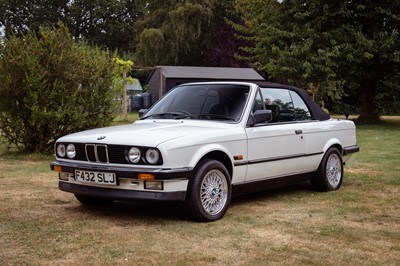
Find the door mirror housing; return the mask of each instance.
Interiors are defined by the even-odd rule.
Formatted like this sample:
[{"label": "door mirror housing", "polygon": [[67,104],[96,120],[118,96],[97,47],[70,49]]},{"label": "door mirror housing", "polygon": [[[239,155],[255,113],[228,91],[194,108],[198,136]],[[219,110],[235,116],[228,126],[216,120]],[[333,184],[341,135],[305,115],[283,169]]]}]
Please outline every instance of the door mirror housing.
[{"label": "door mirror housing", "polygon": [[252,127],[258,124],[265,123],[266,123],[272,120],[272,112],[271,110],[267,110],[261,109],[263,110],[257,110],[252,114],[251,114],[247,123],[248,128],[249,127]]}]

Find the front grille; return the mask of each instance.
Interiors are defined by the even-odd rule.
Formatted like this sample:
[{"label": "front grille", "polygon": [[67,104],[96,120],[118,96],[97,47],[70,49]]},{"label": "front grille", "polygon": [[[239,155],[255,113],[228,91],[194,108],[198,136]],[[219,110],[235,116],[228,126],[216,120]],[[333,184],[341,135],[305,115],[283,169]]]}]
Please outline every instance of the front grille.
[{"label": "front grille", "polygon": [[119,145],[92,144],[74,143],[76,150],[76,155],[75,160],[102,163],[111,163],[126,164],[130,164],[126,159],[126,152],[130,147]]},{"label": "front grille", "polygon": [[105,163],[109,163],[109,161],[107,145],[101,144],[86,144],[85,147],[86,157],[89,162]]}]

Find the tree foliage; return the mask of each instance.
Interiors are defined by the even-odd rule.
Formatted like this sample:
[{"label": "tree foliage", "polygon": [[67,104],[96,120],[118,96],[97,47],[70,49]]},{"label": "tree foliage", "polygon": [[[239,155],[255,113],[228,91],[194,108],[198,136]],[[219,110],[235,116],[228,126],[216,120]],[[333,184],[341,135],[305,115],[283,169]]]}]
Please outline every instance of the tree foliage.
[{"label": "tree foliage", "polygon": [[[341,18],[340,33],[337,37],[341,44],[340,70],[339,74],[346,80],[352,90],[356,90],[360,95],[360,101],[361,107],[359,120],[372,122],[379,121],[380,110],[377,101],[377,95],[388,90],[385,87],[389,85],[393,89],[398,89],[398,79],[400,71],[400,38],[399,34],[400,26],[400,0],[382,0],[378,1],[366,0],[363,1],[345,1],[340,7],[339,17]],[[395,101],[395,99],[388,97],[386,101]]]},{"label": "tree foliage", "polygon": [[[226,27],[225,17],[233,18],[237,15],[234,9],[234,0],[225,0],[221,1],[213,0],[195,0],[185,1],[175,0],[171,1],[151,0],[148,3],[146,16],[135,24],[138,32],[137,44],[138,44],[136,53],[138,64],[151,66],[160,65],[204,65],[227,66],[236,66],[241,63],[234,62],[233,57],[238,46],[237,41],[234,37],[234,32]],[[223,57],[227,55],[226,60]]]},{"label": "tree foliage", "polygon": [[29,31],[37,31],[42,26],[54,26],[59,20],[63,20],[67,11],[69,0],[0,0],[0,25],[4,28],[6,36],[19,35],[25,34]]},{"label": "tree foliage", "polygon": [[127,51],[135,47],[134,39],[136,32],[134,24],[137,20],[141,18],[146,6],[146,1],[138,0],[125,0],[115,1],[93,0],[0,0],[0,27],[4,27],[6,36],[19,35],[25,34],[30,31],[39,31],[40,26],[54,26],[60,19],[67,26],[75,39],[85,40],[93,44],[123,51]]},{"label": "tree foliage", "polygon": [[188,65],[201,63],[197,60],[201,57],[202,51],[205,46],[206,34],[211,22],[214,0],[207,0],[205,1],[195,0],[183,2],[178,0],[168,1],[153,0],[148,2],[148,15],[142,20],[136,23],[136,27],[140,33],[138,40],[137,57],[139,64],[152,66],[157,65],[170,64],[174,65],[177,64]]},{"label": "tree foliage", "polygon": [[52,149],[54,141],[59,137],[66,134],[85,129],[108,125],[113,120],[114,100],[115,95],[112,89],[113,71],[114,64],[111,53],[76,42],[71,37],[65,26],[60,23],[58,28],[50,29],[41,28],[39,34],[31,32],[18,37],[14,36],[5,41],[0,48],[0,112],[0,129],[9,142],[15,145],[20,149],[30,152],[39,151],[48,151]]},{"label": "tree foliage", "polygon": [[252,42],[252,46],[242,48],[252,56],[244,58],[251,61],[256,68],[267,72],[269,76],[279,81],[307,87],[313,92],[329,98],[340,98],[343,94],[342,88],[348,92],[356,90],[360,94],[361,110],[360,119],[371,121],[379,121],[379,115],[376,103],[376,96],[380,83],[385,80],[386,84],[394,84],[386,81],[398,77],[400,52],[399,31],[400,27],[399,0],[371,1],[373,0],[353,1],[287,0],[282,1],[238,0],[237,10],[241,13],[244,24],[233,24],[243,37]]},{"label": "tree foliage", "polygon": [[115,1],[93,0],[76,0],[69,3],[68,15],[66,21],[70,30],[75,38],[79,39],[83,38],[91,43],[102,46],[123,51],[133,50],[135,46],[134,39],[136,35],[136,31],[134,24],[137,20],[141,18],[145,10],[146,1],[138,0],[125,0]]}]

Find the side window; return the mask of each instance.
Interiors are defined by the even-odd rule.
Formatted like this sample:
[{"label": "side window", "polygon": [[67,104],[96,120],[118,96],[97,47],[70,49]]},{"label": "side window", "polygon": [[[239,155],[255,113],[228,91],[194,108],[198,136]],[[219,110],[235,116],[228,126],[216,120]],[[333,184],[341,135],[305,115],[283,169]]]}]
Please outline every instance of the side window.
[{"label": "side window", "polygon": [[295,92],[294,91],[290,91],[290,94],[293,101],[294,107],[294,112],[295,120],[298,121],[307,120],[311,120],[311,114],[307,106],[300,96]]},{"label": "side window", "polygon": [[292,99],[288,90],[284,89],[265,88],[261,88],[261,92],[264,103],[265,109],[268,109],[272,111],[272,123],[281,122],[294,121],[295,119],[294,105],[293,104]]}]

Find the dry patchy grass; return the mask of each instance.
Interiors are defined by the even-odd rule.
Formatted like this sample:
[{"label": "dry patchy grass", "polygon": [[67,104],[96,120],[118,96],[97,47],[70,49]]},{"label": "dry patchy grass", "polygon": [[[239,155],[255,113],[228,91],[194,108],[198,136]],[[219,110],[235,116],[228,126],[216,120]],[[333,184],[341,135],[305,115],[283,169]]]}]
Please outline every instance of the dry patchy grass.
[{"label": "dry patchy grass", "polygon": [[346,165],[344,186],[338,191],[330,193],[318,193],[311,191],[309,185],[305,184],[234,198],[226,216],[221,220],[211,223],[196,223],[186,219],[181,206],[176,204],[118,203],[102,207],[90,208],[80,205],[72,195],[58,190],[56,174],[49,171],[49,167],[52,157],[42,156],[7,155],[4,150],[0,157],[0,265],[277,265],[400,265],[400,211],[398,206],[400,198],[400,118],[386,119],[387,123],[379,126],[358,126],[358,140],[362,150]]}]

